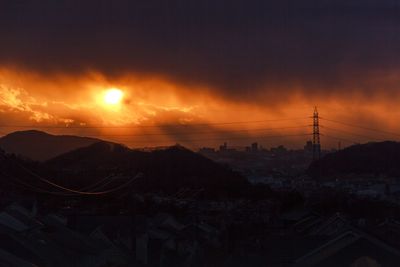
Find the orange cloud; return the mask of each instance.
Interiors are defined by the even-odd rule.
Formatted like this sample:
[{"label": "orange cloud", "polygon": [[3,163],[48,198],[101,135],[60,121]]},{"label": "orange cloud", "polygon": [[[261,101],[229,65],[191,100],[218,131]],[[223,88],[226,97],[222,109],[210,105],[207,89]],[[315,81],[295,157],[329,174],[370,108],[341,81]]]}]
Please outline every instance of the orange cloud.
[{"label": "orange cloud", "polygon": [[[266,147],[283,143],[291,147],[301,147],[309,137],[304,134],[311,134],[311,115],[314,105],[318,105],[322,118],[379,128],[394,132],[400,132],[398,121],[400,111],[396,111],[398,96],[390,98],[384,94],[366,95],[355,92],[344,95],[339,93],[325,94],[317,94],[309,98],[303,89],[294,87],[284,92],[276,90],[274,96],[271,91],[254,94],[255,100],[231,98],[217,93],[211,88],[176,83],[159,77],[141,77],[133,74],[111,79],[99,73],[90,72],[72,76],[60,74],[51,77],[4,67],[0,72],[0,106],[2,133],[29,128],[35,128],[59,134],[75,134],[98,137],[124,143],[131,146],[146,146],[169,145],[178,142],[192,147],[215,146],[226,140],[233,145],[246,145],[255,140]],[[322,139],[324,147],[335,147],[340,139],[345,146],[355,142],[365,142],[370,140],[395,139],[396,135],[387,135],[359,128],[352,128],[329,121],[321,120]],[[118,109],[105,106],[101,98],[105,89],[114,87],[121,89],[124,93],[124,98]]]}]

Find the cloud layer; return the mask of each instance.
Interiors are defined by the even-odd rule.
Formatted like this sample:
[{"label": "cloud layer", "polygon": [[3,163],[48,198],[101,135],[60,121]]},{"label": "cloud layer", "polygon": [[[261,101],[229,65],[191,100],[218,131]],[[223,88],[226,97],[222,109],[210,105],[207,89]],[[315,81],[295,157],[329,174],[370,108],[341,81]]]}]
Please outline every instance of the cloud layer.
[{"label": "cloud layer", "polygon": [[237,99],[250,99],[255,95],[276,91],[311,90],[326,94],[336,91],[360,90],[371,95],[377,88],[391,92],[396,89],[399,62],[400,33],[399,6],[398,1],[267,1],[263,0],[255,1],[187,1],[129,1],[125,0],[91,1],[42,1],[25,0],[21,1],[0,1],[0,64],[16,65],[27,69],[48,73],[60,72],[73,74],[88,71],[98,71],[111,78],[133,72],[138,75],[163,77],[187,85],[200,85],[210,87],[217,93]]},{"label": "cloud layer", "polygon": [[[210,0],[151,0],[141,1],[119,0],[67,0],[21,1],[0,0],[0,111],[3,115],[0,122],[4,124],[12,123],[46,125],[52,124],[75,125],[145,124],[160,125],[156,130],[169,142],[185,139],[176,129],[164,125],[171,123],[210,123],[206,126],[192,128],[191,131],[216,130],[219,137],[256,137],[255,129],[288,125],[241,125],[232,130],[211,124],[220,121],[238,121],[303,117],[306,121],[293,123],[298,126],[310,123],[306,120],[314,104],[318,104],[324,116],[399,131],[397,105],[399,99],[400,69],[400,0],[305,0],[301,1],[243,0],[220,1]],[[98,93],[111,86],[123,88],[126,96],[120,111],[114,112],[103,108],[96,100]],[[154,129],[128,132],[97,129],[91,134],[130,134],[126,139],[134,139],[132,135],[154,133]],[[300,133],[302,129],[290,131],[284,133]],[[150,139],[159,140],[161,136],[153,135]],[[229,133],[229,130],[252,131]]]}]

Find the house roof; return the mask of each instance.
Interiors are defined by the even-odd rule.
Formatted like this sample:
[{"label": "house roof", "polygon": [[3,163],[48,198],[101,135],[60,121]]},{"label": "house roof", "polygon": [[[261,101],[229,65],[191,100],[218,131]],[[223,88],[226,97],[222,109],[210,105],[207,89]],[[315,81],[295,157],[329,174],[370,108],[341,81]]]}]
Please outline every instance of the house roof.
[{"label": "house roof", "polygon": [[8,228],[18,232],[23,231],[27,231],[27,230],[42,226],[42,224],[30,214],[30,212],[21,206],[16,204],[12,204],[4,209],[0,214],[0,224]]},{"label": "house roof", "polygon": [[[40,266],[75,266],[83,261],[96,262],[105,260],[104,254],[107,249],[105,245],[88,236],[72,230],[66,226],[64,221],[58,219],[53,216],[45,216],[39,220],[31,215],[30,212],[17,205],[13,204],[0,213],[0,250],[5,252],[0,254],[0,266],[14,266],[4,262],[20,259],[29,263],[34,263]],[[116,250],[108,252],[109,257],[115,255],[123,255]],[[15,266],[24,266],[22,263]],[[3,259],[4,264],[1,264]]]},{"label": "house roof", "polygon": [[367,256],[370,254],[382,261],[390,262],[396,259],[400,262],[400,251],[384,242],[354,227],[350,227],[350,230],[338,235],[326,242],[322,245],[317,247],[295,261],[295,266],[320,266],[322,262],[342,262],[340,263],[350,265],[362,256]]},{"label": "house roof", "polygon": [[0,249],[0,266],[17,267],[37,267],[37,265],[34,265],[34,264],[24,260],[4,250]]},{"label": "house roof", "polygon": [[348,229],[349,222],[339,213],[337,213],[324,221],[320,224],[316,224],[312,229],[311,227],[309,234],[314,235],[321,235],[332,236],[342,232]]}]

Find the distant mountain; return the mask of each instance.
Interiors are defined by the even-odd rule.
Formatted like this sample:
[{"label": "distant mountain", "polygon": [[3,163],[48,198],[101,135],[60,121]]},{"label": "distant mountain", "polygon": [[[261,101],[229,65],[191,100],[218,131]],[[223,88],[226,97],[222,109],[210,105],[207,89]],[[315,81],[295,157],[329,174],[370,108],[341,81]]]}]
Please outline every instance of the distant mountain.
[{"label": "distant mountain", "polygon": [[[191,151],[181,146],[175,146],[150,151],[134,150],[122,145],[85,137],[53,135],[38,131],[20,131],[0,138],[0,146],[6,153],[23,156],[20,158],[10,155],[3,156],[0,173],[4,179],[0,179],[4,182],[14,177],[19,185],[21,181],[37,188],[45,188],[51,191],[55,189],[38,180],[37,175],[44,177],[66,187],[78,189],[98,182],[106,177],[117,177],[104,188],[110,188],[117,186],[139,173],[144,174],[143,178],[138,179],[132,186],[132,190],[136,190],[140,192],[164,192],[168,194],[173,194],[180,190],[191,189],[205,191],[208,195],[219,196],[226,196],[239,195],[250,188],[247,179],[239,174],[197,153]],[[39,162],[30,162],[22,158],[28,158]]]},{"label": "distant mountain", "polygon": [[334,153],[328,154],[319,160],[310,165],[308,172],[311,176],[318,177],[318,176],[325,177],[344,174],[375,175],[400,176],[400,142],[385,141],[387,142],[378,142],[356,145],[347,148]]},{"label": "distant mountain", "polygon": [[33,130],[27,131],[17,131],[0,138],[0,148],[4,150],[6,153],[10,153],[22,156],[23,157],[38,161],[44,161],[73,150],[93,144],[100,141],[99,139],[65,135],[52,135],[44,132]]},{"label": "distant mountain", "polygon": [[248,183],[246,179],[240,175],[215,162],[189,150],[181,146],[175,146],[160,150],[148,151],[132,150],[122,145],[112,144],[105,142],[99,142],[89,146],[77,149],[54,158],[44,163],[43,166],[47,171],[47,175],[53,177],[59,181],[63,181],[67,184],[76,183],[88,184],[98,181],[99,178],[104,177],[111,173],[126,175],[131,176],[139,172],[144,173],[144,178],[135,182],[135,188],[147,191],[156,191],[173,192],[180,188],[186,187],[202,189],[210,191],[227,192],[238,191],[246,187]]}]

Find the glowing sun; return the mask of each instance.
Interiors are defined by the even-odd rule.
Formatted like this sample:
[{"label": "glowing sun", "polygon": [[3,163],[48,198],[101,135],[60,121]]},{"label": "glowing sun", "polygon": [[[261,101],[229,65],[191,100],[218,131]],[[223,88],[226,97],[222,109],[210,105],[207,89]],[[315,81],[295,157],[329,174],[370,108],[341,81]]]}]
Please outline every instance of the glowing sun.
[{"label": "glowing sun", "polygon": [[120,89],[114,88],[106,90],[104,96],[104,100],[105,104],[111,105],[115,105],[120,103],[123,97],[123,93]]}]

